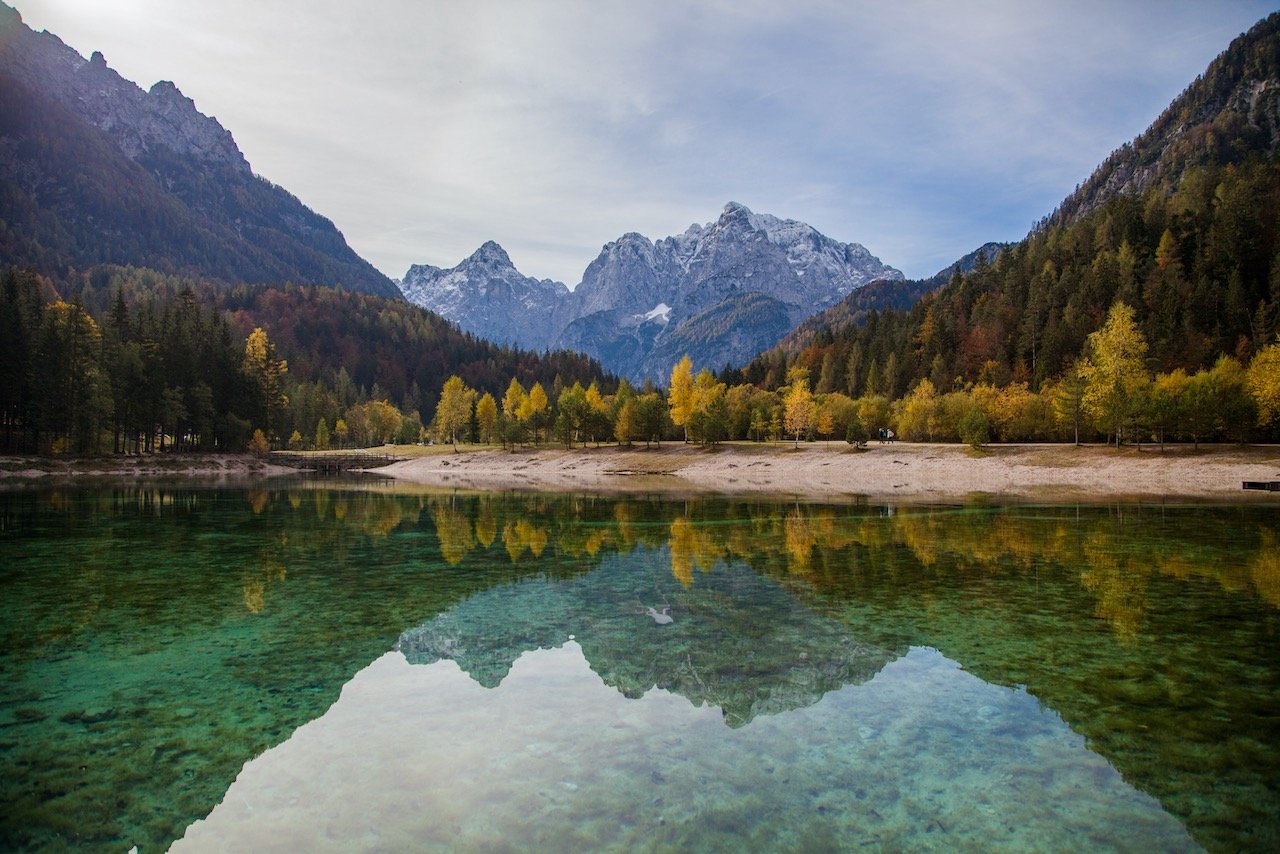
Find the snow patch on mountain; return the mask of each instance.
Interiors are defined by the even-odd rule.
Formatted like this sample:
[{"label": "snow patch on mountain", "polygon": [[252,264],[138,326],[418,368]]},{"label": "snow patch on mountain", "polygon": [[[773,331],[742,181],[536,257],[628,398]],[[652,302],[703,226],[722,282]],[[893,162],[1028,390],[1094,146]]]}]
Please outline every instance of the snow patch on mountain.
[{"label": "snow patch on mountain", "polygon": [[671,307],[665,303],[660,303],[651,310],[643,315],[643,318],[648,321],[658,319],[664,324],[668,322],[670,318]]}]

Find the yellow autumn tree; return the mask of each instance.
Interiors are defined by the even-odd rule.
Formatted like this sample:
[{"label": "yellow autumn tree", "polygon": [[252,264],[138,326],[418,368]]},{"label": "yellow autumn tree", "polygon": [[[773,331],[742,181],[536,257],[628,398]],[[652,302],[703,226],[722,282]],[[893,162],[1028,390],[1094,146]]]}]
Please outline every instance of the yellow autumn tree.
[{"label": "yellow autumn tree", "polygon": [[1150,380],[1144,363],[1148,344],[1135,323],[1133,309],[1121,301],[1111,307],[1104,326],[1087,336],[1087,358],[1081,369],[1085,382],[1083,400],[1084,408],[1119,445],[1122,432],[1134,417],[1141,391]]},{"label": "yellow autumn tree", "polygon": [[894,406],[899,410],[897,419],[898,431],[906,438],[918,441],[932,439],[936,406],[938,399],[935,386],[926,378],[920,381],[907,397]]},{"label": "yellow autumn tree", "polygon": [[788,373],[792,383],[784,398],[784,426],[787,433],[793,436],[797,449],[800,436],[808,431],[814,424],[817,408],[814,398],[809,388],[808,373],[805,369],[793,369]]},{"label": "yellow autumn tree", "polygon": [[495,397],[487,391],[479,400],[476,406],[476,417],[481,441],[485,443],[492,443],[497,435],[497,418],[498,410]]},{"label": "yellow autumn tree", "polygon": [[1247,378],[1247,387],[1257,406],[1257,421],[1260,426],[1268,426],[1280,416],[1280,335],[1276,342],[1260,350],[1254,357],[1249,368]]},{"label": "yellow autumn tree", "polygon": [[513,376],[503,397],[502,408],[504,419],[504,441],[510,444],[514,452],[515,445],[523,440],[524,429],[522,425],[520,414],[526,405],[527,395],[526,391],[517,379]]},{"label": "yellow autumn tree", "polygon": [[636,420],[635,405],[633,399],[627,399],[620,408],[614,426],[614,435],[619,445],[630,446],[633,438],[636,434]]},{"label": "yellow autumn tree", "polygon": [[536,382],[530,389],[528,394],[521,402],[517,414],[519,421],[534,432],[535,445],[539,438],[539,432],[546,422],[549,406],[548,398],[541,384]]},{"label": "yellow autumn tree", "polygon": [[468,387],[460,377],[453,375],[444,384],[436,411],[435,424],[437,432],[442,441],[449,441],[456,449],[458,436],[466,430],[470,422],[472,405],[476,392]]},{"label": "yellow autumn tree", "polygon": [[688,440],[688,424],[694,408],[694,380],[691,360],[686,354],[672,367],[668,396],[672,423],[684,429],[686,443]]}]

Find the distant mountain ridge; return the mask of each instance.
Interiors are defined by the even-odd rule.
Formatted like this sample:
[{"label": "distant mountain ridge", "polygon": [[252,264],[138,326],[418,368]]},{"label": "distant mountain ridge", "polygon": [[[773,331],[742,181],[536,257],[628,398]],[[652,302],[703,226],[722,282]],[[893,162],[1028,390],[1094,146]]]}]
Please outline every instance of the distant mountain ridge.
[{"label": "distant mountain ridge", "polygon": [[441,313],[477,335],[537,349],[576,349],[599,359],[609,369],[634,380],[665,380],[672,364],[687,352],[700,368],[740,364],[775,343],[800,321],[874,280],[903,280],[903,273],[881,262],[862,245],[834,240],[803,223],[755,213],[740,203],[729,202],[716,222],[690,226],[683,234],[654,241],[633,231],[604,246],[572,293],[563,284],[520,276],[502,249],[492,242],[450,271],[420,264],[410,268],[399,284],[407,299]]},{"label": "distant mountain ridge", "polygon": [[52,275],[102,264],[129,264],[235,282],[328,284],[398,299],[394,284],[353,251],[331,221],[310,210],[287,191],[255,175],[228,130],[204,114],[169,81],[158,82],[147,92],[115,73],[97,51],[87,61],[53,34],[30,30],[13,7],[0,3],[0,219],[4,224],[4,239],[0,241],[0,264],[28,266]]},{"label": "distant mountain ridge", "polygon": [[558,331],[558,317],[570,292],[564,284],[548,280],[537,280],[520,274],[503,248],[490,240],[454,268],[444,269],[425,264],[411,266],[399,284],[406,299],[456,322],[461,328],[500,344],[510,344],[532,350],[543,350]]}]

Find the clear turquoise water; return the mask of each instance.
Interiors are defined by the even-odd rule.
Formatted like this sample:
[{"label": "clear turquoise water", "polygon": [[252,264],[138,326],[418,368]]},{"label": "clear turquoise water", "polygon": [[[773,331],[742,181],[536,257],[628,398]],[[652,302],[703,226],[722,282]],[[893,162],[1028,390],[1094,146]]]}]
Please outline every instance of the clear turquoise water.
[{"label": "clear turquoise water", "polygon": [[0,493],[0,805],[0,849],[192,850],[667,849],[1276,850],[1280,845],[1280,514],[1274,506],[1049,506],[899,507],[407,493],[376,486],[297,486],[249,490],[120,489]]}]

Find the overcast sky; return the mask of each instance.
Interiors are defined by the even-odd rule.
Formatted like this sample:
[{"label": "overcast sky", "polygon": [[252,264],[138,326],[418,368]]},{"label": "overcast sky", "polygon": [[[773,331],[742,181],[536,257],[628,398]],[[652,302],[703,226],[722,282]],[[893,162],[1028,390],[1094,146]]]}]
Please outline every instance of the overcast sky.
[{"label": "overcast sky", "polygon": [[631,230],[657,239],[715,219],[726,202],[806,222],[838,240],[858,242],[911,277],[928,276],[988,240],[1018,240],[1115,148],[1144,130],[1235,36],[1278,7],[1275,1],[1233,0],[907,2],[507,0],[10,0],[34,29],[49,29],[85,56],[100,49],[113,69],[144,87],[166,78],[231,131],[255,172],[288,189],[337,224],[355,250],[393,278],[416,262],[451,267],[489,238],[503,244],[522,273],[576,284],[603,244]]}]

